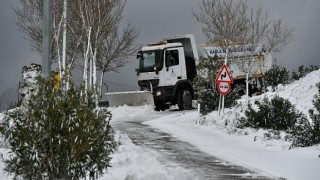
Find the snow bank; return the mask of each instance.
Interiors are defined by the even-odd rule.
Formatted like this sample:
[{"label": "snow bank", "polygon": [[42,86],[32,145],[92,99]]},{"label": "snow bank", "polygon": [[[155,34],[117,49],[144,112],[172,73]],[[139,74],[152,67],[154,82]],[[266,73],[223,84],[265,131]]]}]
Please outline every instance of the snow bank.
[{"label": "snow bank", "polygon": [[193,179],[189,173],[185,170],[167,162],[163,162],[160,155],[151,150],[147,148],[134,145],[127,135],[118,133],[117,134],[117,138],[121,144],[118,148],[116,152],[112,155],[111,166],[106,174],[100,179],[105,180],[109,179],[116,180],[122,180],[126,179],[131,180],[164,180],[184,180]]},{"label": "snow bank", "polygon": [[[320,82],[320,70],[316,70],[308,74],[304,77],[290,84],[284,86],[280,85],[278,86],[278,90],[274,92],[269,92],[262,95],[260,96],[265,97],[273,98],[276,94],[277,95],[283,98],[288,99],[291,103],[295,105],[297,109],[307,115],[308,115],[308,111],[314,107],[312,101],[317,93],[318,93],[318,89],[316,85],[316,84]],[[260,97],[255,97],[258,98],[262,98]]]},{"label": "snow bank", "polygon": [[285,86],[281,89],[276,92],[279,96],[287,99],[291,101],[296,107],[298,109],[303,112],[303,113],[308,114],[309,109],[313,108],[312,100],[313,100],[318,91],[318,89],[315,85],[320,82],[320,70],[318,70],[310,73],[306,75],[306,77],[299,79],[301,80],[296,81],[293,83]]}]

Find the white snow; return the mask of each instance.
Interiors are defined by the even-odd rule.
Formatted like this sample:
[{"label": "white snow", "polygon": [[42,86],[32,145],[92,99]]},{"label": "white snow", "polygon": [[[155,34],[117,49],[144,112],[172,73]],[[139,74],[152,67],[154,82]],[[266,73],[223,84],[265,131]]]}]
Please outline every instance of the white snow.
[{"label": "white snow", "polygon": [[316,84],[320,82],[320,70],[318,70],[310,73],[306,75],[306,77],[300,79],[290,84],[285,86],[279,85],[277,91],[272,93],[266,93],[264,96],[272,97],[276,95],[280,95],[279,96],[289,100],[290,102],[296,106],[296,108],[305,114],[308,115],[308,111],[313,107],[312,101],[317,93],[318,91],[318,87],[317,89]]},{"label": "white snow", "polygon": [[103,176],[102,180],[122,180],[126,179],[131,180],[183,180],[193,179],[191,175],[185,170],[169,162],[164,163],[160,162],[161,156],[155,152],[147,148],[134,145],[127,135],[117,133],[117,137],[121,144],[116,151],[112,156],[111,164],[113,167],[109,168],[108,172]]},{"label": "white snow", "polygon": [[[264,141],[262,132],[248,129],[246,132],[250,134],[246,136],[238,133],[231,133],[226,129],[219,125],[205,126],[196,126],[197,112],[178,112],[144,123],[173,135],[175,137],[183,141],[189,142],[197,147],[201,150],[229,162],[247,167],[264,175],[272,177],[282,177],[288,179],[295,179],[299,180],[304,179],[315,180],[320,177],[320,173],[318,170],[320,166],[320,159],[318,156],[320,153],[320,147],[314,147],[294,149],[288,150],[288,143],[274,140],[270,141]],[[257,141],[253,141],[255,136],[259,137]]]},{"label": "white snow", "polygon": [[[230,109],[225,109],[225,115],[220,117],[217,112],[213,112],[204,117],[199,118],[197,111],[173,111],[155,112],[152,107],[148,106],[133,107],[125,106],[114,108],[109,108],[112,112],[112,123],[121,123],[121,121],[134,121],[143,123],[167,133],[183,141],[189,142],[203,151],[231,163],[244,166],[266,176],[280,178],[284,178],[290,180],[318,180],[320,177],[320,145],[310,147],[289,149],[291,142],[285,141],[283,132],[281,139],[277,140],[273,139],[269,140],[264,137],[265,130],[257,130],[249,128],[243,129],[239,129],[235,128],[236,118],[243,113],[240,106]],[[137,146],[133,144],[127,135],[117,133],[117,138],[121,144],[112,156],[111,167],[102,179],[176,179],[190,179],[190,175],[188,171],[170,162],[166,162],[158,153],[144,146]],[[271,92],[249,99],[252,101],[264,98],[265,97],[270,98],[276,95],[289,99],[297,108],[300,111],[308,115],[308,110],[313,108],[312,100],[317,93],[316,83],[320,82],[320,69],[307,75],[306,77],[285,86],[279,86],[277,92]],[[0,179],[9,179],[6,175],[2,173]],[[0,163],[0,169],[4,164]]]},{"label": "white snow", "polygon": [[[269,140],[264,137],[265,130],[258,130],[247,128],[242,130],[235,128],[235,117],[240,115],[241,107],[230,109],[225,109],[225,113],[223,117],[219,117],[218,112],[213,112],[199,119],[197,111],[169,112],[155,112],[149,107],[130,107],[126,106],[112,109],[113,114],[119,120],[124,121],[146,121],[143,123],[170,134],[183,141],[189,142],[203,151],[222,159],[235,164],[245,166],[266,176],[296,180],[306,179],[311,180],[318,180],[320,177],[320,146],[314,146],[310,147],[289,149],[291,143],[284,140],[283,133],[281,139],[277,140],[273,139]],[[290,100],[296,107],[300,111],[308,115],[308,110],[313,108],[312,100],[317,93],[316,83],[320,82],[320,69],[307,75],[306,77],[285,86],[279,86],[277,92],[270,92],[250,99],[251,101],[261,99],[265,97],[271,98],[277,95]]]}]

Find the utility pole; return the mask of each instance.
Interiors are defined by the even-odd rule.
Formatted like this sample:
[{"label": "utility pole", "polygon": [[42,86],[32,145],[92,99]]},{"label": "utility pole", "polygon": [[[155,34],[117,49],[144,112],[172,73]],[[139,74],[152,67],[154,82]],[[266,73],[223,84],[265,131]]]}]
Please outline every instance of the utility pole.
[{"label": "utility pole", "polygon": [[51,72],[51,0],[43,0],[43,5],[44,3],[43,10],[44,14],[43,21],[43,45],[42,64],[42,73],[44,76],[49,77]]}]

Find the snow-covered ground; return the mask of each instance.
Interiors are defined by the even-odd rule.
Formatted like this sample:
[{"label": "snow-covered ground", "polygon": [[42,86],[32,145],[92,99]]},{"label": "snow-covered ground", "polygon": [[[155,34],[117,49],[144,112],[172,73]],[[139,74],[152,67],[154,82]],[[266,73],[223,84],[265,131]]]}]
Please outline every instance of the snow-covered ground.
[{"label": "snow-covered ground", "polygon": [[[238,165],[242,165],[262,174],[268,176],[296,180],[316,180],[320,179],[320,146],[314,146],[310,147],[289,149],[291,143],[284,140],[284,134],[280,140],[273,139],[269,140],[264,137],[265,130],[245,129],[238,129],[234,128],[235,118],[241,112],[241,107],[230,109],[225,109],[225,114],[219,118],[218,112],[213,112],[204,117],[200,118],[197,111],[166,112],[154,112],[151,107],[125,107],[113,108],[111,109],[115,118],[114,121],[140,121],[152,127],[168,133],[181,140],[191,143],[203,151],[217,157]],[[263,95],[251,98],[251,101],[266,97],[270,98],[276,95],[290,100],[296,107],[300,111],[308,115],[308,110],[313,108],[312,100],[317,93],[316,83],[320,82],[320,70],[309,74],[304,78],[291,84],[284,86],[278,86],[279,91],[267,93]]]},{"label": "snow-covered ground", "polygon": [[[235,128],[235,119],[241,112],[242,107],[238,106],[232,109],[225,109],[224,116],[219,116],[217,112],[213,112],[204,117],[199,118],[198,111],[173,111],[155,112],[152,107],[147,106],[139,107],[132,107],[124,106],[116,108],[110,108],[113,115],[112,123],[121,123],[121,121],[138,121],[167,133],[179,139],[190,143],[207,153],[232,163],[246,167],[266,176],[280,178],[296,180],[316,180],[320,179],[320,146],[315,146],[304,148],[299,148],[289,149],[290,142],[285,141],[283,136],[278,140],[273,139],[269,140],[264,137],[265,130],[245,129],[239,129]],[[173,164],[169,165],[163,163],[162,157],[156,152],[143,146],[137,146],[133,144],[126,134],[120,134],[118,131],[116,138],[121,144],[112,156],[111,167],[102,179],[128,179],[132,180],[149,179],[191,179],[188,171]],[[263,95],[251,98],[251,101],[267,97],[273,97],[276,95],[289,99],[296,107],[299,110],[307,115],[308,110],[313,108],[312,100],[317,93],[316,83],[320,82],[320,70],[309,74],[304,78],[289,85],[285,86],[279,86],[279,91],[267,93]],[[0,179],[10,179],[2,173]],[[0,163],[0,168],[4,166]]]},{"label": "snow-covered ground", "polygon": [[[134,145],[127,135],[118,133],[117,132],[116,136],[119,141],[121,145],[119,146],[117,150],[112,156],[111,165],[113,166],[108,171],[101,179],[104,180],[152,180],[192,180],[192,175],[185,170],[172,164],[168,163],[164,164],[160,162],[161,156],[155,152],[147,148]],[[170,164],[170,166],[167,165]]]}]

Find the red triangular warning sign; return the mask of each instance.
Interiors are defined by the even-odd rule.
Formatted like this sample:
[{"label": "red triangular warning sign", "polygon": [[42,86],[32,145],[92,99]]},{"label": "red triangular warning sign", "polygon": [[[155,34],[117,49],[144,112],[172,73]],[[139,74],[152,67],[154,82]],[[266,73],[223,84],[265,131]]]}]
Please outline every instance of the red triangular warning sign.
[{"label": "red triangular warning sign", "polygon": [[233,81],[232,76],[231,76],[229,71],[226,65],[224,64],[220,71],[218,75],[215,79],[216,82],[223,82],[232,83]]}]

